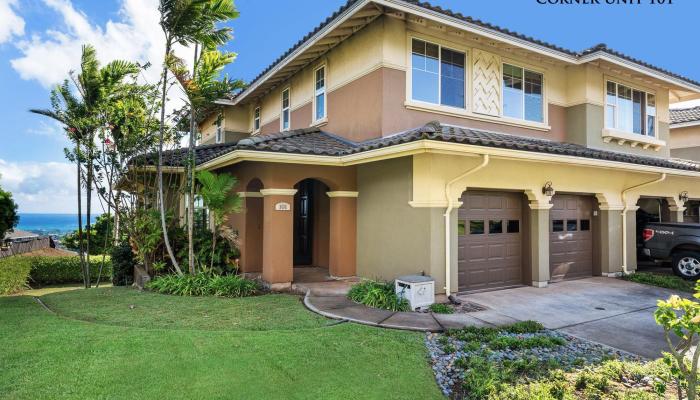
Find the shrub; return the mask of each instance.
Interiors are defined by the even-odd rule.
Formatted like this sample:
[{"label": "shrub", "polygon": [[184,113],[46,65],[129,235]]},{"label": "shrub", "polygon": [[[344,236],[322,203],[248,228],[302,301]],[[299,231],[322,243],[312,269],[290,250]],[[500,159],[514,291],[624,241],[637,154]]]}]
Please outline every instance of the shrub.
[{"label": "shrub", "polygon": [[550,348],[567,344],[563,338],[539,335],[537,336],[528,337],[508,336],[500,336],[490,341],[490,345],[493,349],[500,350],[530,349],[533,348]]},{"label": "shrub", "polygon": [[135,261],[132,249],[128,242],[123,242],[112,248],[110,256],[112,263],[113,274],[112,275],[112,284],[115,286],[127,286],[133,284],[133,270],[135,263]]},{"label": "shrub", "polygon": [[231,297],[244,297],[256,294],[260,289],[258,282],[244,278],[238,275],[216,275],[199,273],[195,275],[166,275],[158,277],[148,283],[147,287],[152,290],[159,293],[186,296],[208,296]]},{"label": "shrub", "polygon": [[410,307],[407,300],[396,295],[394,285],[388,282],[380,282],[371,280],[367,280],[353,286],[348,293],[348,297],[352,300],[370,307],[385,309],[393,311],[409,311]]},{"label": "shrub", "polygon": [[655,286],[686,292],[692,293],[694,288],[695,282],[689,281],[673,275],[664,275],[646,272],[637,272],[633,274],[624,276],[623,275],[622,279],[638,283]]},{"label": "shrub", "polygon": [[27,287],[27,283],[31,267],[30,258],[15,256],[0,259],[0,295],[12,294],[18,292]]},{"label": "shrub", "polygon": [[[51,284],[72,283],[83,282],[83,276],[79,256],[53,257],[27,257],[31,263],[31,269],[30,276],[31,282],[43,285]],[[102,260],[102,256],[90,256],[90,275],[91,281],[96,281]],[[111,279],[112,271],[112,266],[110,257],[106,257],[104,267],[102,271],[102,279],[107,280]]]},{"label": "shrub", "polygon": [[455,311],[449,305],[440,303],[435,303],[429,306],[429,308],[431,312],[439,314],[451,314]]},{"label": "shrub", "polygon": [[503,328],[503,331],[510,333],[517,334],[537,333],[543,331],[544,327],[541,323],[534,321],[528,320],[530,321],[522,321],[514,323],[508,326]]}]

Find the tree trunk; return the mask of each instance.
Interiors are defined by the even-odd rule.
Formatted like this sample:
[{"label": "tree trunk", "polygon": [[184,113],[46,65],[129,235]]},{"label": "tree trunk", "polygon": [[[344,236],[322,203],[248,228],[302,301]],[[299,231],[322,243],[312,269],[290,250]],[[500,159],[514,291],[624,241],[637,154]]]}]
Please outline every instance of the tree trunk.
[{"label": "tree trunk", "polygon": [[[168,69],[164,58],[163,75],[163,80],[161,98],[160,130],[159,135],[158,160],[157,167],[158,197],[158,202],[161,220],[161,224],[165,246],[170,259],[178,275],[182,275],[182,272],[172,250],[169,239],[166,220],[163,189],[162,159],[162,155],[164,143],[165,125],[165,113]],[[166,59],[170,52],[170,45],[166,43]]]},{"label": "tree trunk", "polygon": [[86,226],[87,237],[86,242],[86,251],[87,255],[86,260],[86,265],[87,287],[91,287],[90,262],[90,253],[91,231],[91,209],[92,187],[93,172],[92,145],[93,138],[91,136],[87,152],[88,158],[87,162],[86,201],[86,213],[87,217]]},{"label": "tree trunk", "polygon": [[210,270],[213,270],[214,257],[216,248],[217,238],[217,227],[215,226],[213,230],[212,244],[212,248],[210,264]]},{"label": "tree trunk", "polygon": [[89,278],[86,273],[85,265],[83,241],[82,218],[82,209],[81,186],[81,178],[80,149],[79,142],[76,142],[76,146],[75,155],[76,159],[77,171],[77,189],[78,211],[78,229],[79,249],[79,253],[81,269],[83,274],[84,286],[86,289],[88,286],[88,280]]},{"label": "tree trunk", "polygon": [[[194,106],[191,102],[190,125],[190,133],[188,151],[188,175],[187,180],[189,193],[188,197],[187,214],[186,220],[187,224],[188,244],[188,261],[190,274],[195,274],[194,251],[194,207],[195,185],[196,150],[196,142],[195,138],[196,134],[195,111]],[[196,76],[196,68],[198,56],[198,45],[195,43],[195,49],[193,69],[193,81]]]}]

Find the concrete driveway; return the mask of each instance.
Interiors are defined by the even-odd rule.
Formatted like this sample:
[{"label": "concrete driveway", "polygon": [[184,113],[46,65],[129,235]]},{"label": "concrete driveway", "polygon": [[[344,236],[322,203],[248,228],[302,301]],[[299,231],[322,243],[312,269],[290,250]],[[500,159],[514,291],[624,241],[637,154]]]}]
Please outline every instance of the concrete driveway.
[{"label": "concrete driveway", "polygon": [[469,301],[488,307],[487,311],[474,312],[469,315],[490,323],[499,324],[521,320],[533,320],[538,321],[548,328],[562,331],[578,337],[607,345],[648,358],[658,358],[666,347],[662,329],[656,325],[653,316],[658,299],[665,299],[676,292],[669,290],[620,280],[612,278],[594,277],[550,284],[547,288],[524,287],[459,296],[464,301]]}]

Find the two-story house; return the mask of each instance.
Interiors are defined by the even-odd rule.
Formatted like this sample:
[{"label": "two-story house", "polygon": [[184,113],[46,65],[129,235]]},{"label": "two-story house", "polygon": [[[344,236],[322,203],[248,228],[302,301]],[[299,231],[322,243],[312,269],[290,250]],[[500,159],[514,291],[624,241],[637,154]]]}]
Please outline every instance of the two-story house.
[{"label": "two-story house", "polygon": [[244,272],[258,272],[274,287],[285,287],[295,280],[295,266],[327,267],[329,275],[387,279],[422,272],[435,278],[437,293],[493,289],[521,285],[545,286],[552,281],[593,275],[614,276],[636,269],[636,213],[643,206],[672,221],[683,218],[685,195],[700,200],[700,164],[671,158],[669,143],[669,103],[700,98],[700,83],[599,45],[578,53],[421,2],[406,0],[351,0],[259,74],[244,91],[219,102],[220,109],[201,122],[202,143],[197,150],[198,168],[231,173],[240,179],[238,191],[245,199],[245,211],[231,216],[229,222],[241,234],[241,266]]},{"label": "two-story house", "polygon": [[[683,159],[692,160],[700,162],[700,106],[677,109],[670,109],[670,116],[671,120],[670,129],[670,137],[669,144],[671,156],[676,158]],[[685,222],[700,222],[700,200],[694,200],[686,203]]]}]

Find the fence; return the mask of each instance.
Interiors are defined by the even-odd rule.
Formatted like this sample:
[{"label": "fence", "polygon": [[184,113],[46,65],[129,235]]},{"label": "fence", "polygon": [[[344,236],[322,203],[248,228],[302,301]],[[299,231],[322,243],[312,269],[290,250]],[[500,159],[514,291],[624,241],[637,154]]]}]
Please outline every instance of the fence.
[{"label": "fence", "polygon": [[12,242],[6,245],[0,246],[0,258],[12,256],[48,248],[55,247],[53,240],[49,237],[38,237],[38,238],[20,242]]}]

